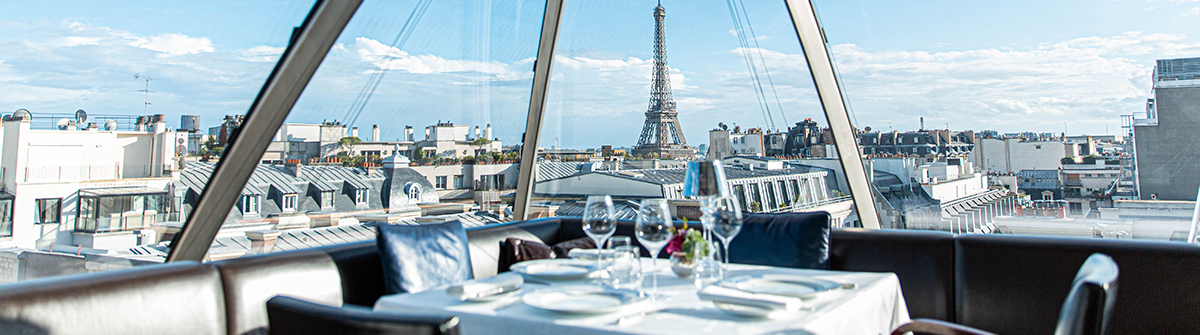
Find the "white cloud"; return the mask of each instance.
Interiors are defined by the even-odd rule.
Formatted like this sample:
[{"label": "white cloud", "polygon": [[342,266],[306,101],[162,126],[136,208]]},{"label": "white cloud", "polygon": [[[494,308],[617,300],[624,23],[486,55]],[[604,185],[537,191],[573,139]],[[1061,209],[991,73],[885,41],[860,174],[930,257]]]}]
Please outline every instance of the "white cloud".
[{"label": "white cloud", "polygon": [[260,46],[244,50],[217,50],[211,39],[180,34],[139,35],[124,31],[77,22],[50,23],[41,21],[16,22],[0,25],[0,36],[18,36],[14,39],[0,39],[0,50],[6,50],[0,63],[0,107],[9,109],[28,108],[36,113],[63,113],[82,108],[94,113],[135,115],[143,113],[143,95],[135,92],[144,88],[145,83],[132,77],[140,74],[157,79],[150,84],[151,113],[180,114],[197,114],[211,121],[224,114],[244,113],[273,65],[255,57],[277,57],[278,48]]},{"label": "white cloud", "polygon": [[475,72],[488,74],[499,80],[513,80],[530,74],[514,70],[507,64],[494,61],[453,60],[433,55],[411,55],[397,48],[385,45],[375,40],[363,37],[355,38],[355,44],[351,47],[356,50],[360,58],[381,69],[394,70],[400,70],[417,74],[434,74],[464,72]]},{"label": "white cloud", "polygon": [[175,56],[192,54],[213,52],[215,50],[210,39],[206,37],[195,38],[176,33],[169,33],[143,38],[137,38],[130,42],[130,45]]},{"label": "white cloud", "polygon": [[[1200,54],[1200,43],[1184,35],[1130,32],[1112,37],[1085,37],[1020,49],[982,49],[938,52],[917,50],[881,51],[865,50],[853,44],[833,45],[831,49],[848,95],[862,126],[889,120],[915,123],[917,116],[925,116],[927,121],[948,122],[959,127],[981,129],[990,127],[1029,129],[1056,124],[1060,127],[1063,121],[1098,124],[1115,123],[1119,115],[1139,111],[1149,89],[1153,59]],[[806,73],[803,55],[761,50],[771,68]],[[739,48],[729,54],[741,54]]]},{"label": "white cloud", "polygon": [[1194,7],[1181,15],[1184,17],[1186,17],[1200,15],[1200,7]]},{"label": "white cloud", "polygon": [[286,49],[285,47],[274,47],[261,45],[259,46],[252,47],[242,52],[243,60],[254,62],[276,62]]}]

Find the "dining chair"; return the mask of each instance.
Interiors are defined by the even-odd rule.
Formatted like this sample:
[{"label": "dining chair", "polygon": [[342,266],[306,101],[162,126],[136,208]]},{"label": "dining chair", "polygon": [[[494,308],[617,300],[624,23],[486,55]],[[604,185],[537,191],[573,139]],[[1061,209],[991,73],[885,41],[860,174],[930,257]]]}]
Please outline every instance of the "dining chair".
[{"label": "dining chair", "polygon": [[[1062,307],[1054,335],[1106,335],[1117,291],[1118,266],[1110,256],[1100,253],[1093,253],[1081,266],[1072,284],[1071,289]],[[970,334],[994,334],[989,332],[938,320],[916,319],[895,329],[891,335],[899,335],[911,332],[918,334],[963,335]]]},{"label": "dining chair", "polygon": [[268,333],[274,335],[301,335],[334,334],[357,335],[375,334],[380,335],[459,335],[458,320],[457,316],[407,315],[374,312],[367,308],[352,306],[338,307],[315,303],[286,296],[276,296],[267,301],[268,325]]}]

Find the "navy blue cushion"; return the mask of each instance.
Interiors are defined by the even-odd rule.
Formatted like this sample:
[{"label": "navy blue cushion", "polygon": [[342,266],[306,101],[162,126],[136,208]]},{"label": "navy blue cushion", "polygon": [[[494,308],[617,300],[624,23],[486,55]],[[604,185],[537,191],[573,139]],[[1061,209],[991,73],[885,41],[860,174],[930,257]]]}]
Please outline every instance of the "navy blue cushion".
[{"label": "navy blue cushion", "polygon": [[743,228],[730,244],[730,261],[734,263],[808,269],[829,269],[830,215],[826,212],[807,213],[745,214]]},{"label": "navy blue cushion", "polygon": [[465,231],[459,221],[449,221],[444,223],[419,225],[401,225],[379,224],[377,239],[387,293],[392,294],[408,292],[413,293],[431,289],[439,286],[459,283],[471,279],[472,275],[468,243]]}]

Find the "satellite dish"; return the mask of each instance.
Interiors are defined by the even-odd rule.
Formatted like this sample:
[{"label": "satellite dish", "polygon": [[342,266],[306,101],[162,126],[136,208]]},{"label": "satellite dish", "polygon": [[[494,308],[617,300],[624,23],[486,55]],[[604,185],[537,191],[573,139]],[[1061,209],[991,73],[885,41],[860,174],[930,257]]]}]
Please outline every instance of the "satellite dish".
[{"label": "satellite dish", "polygon": [[65,118],[61,118],[61,119],[57,121],[56,126],[59,130],[66,130],[68,127],[71,121],[69,119]]},{"label": "satellite dish", "polygon": [[872,128],[870,126],[866,126],[864,129],[865,132],[871,132]]},{"label": "satellite dish", "polygon": [[87,114],[84,110],[80,109],[75,112],[75,116],[77,124],[85,124],[87,120]]},{"label": "satellite dish", "polygon": [[105,130],[110,131],[115,131],[117,128],[117,123],[115,120],[109,119],[104,122],[104,126]]}]

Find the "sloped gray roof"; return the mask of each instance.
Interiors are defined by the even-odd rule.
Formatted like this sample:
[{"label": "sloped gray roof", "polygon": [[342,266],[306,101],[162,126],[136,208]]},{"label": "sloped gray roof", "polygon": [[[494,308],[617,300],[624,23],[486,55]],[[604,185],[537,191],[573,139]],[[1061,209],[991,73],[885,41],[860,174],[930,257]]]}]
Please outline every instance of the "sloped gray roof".
[{"label": "sloped gray roof", "polygon": [[573,175],[579,173],[579,167],[580,163],[576,162],[542,162],[538,164],[538,170],[537,181],[551,180]]},{"label": "sloped gray roof", "polygon": [[1062,187],[1059,178],[1059,172],[1056,170],[1022,170],[1018,172],[1018,183],[1019,188],[1043,189],[1053,189]]},{"label": "sloped gray roof", "polygon": [[[382,174],[367,175],[364,169],[330,166],[303,166],[301,175],[298,179],[286,166],[278,165],[258,164],[242,192],[243,195],[263,195],[272,187],[285,194],[294,193],[301,193],[300,188],[309,183],[321,191],[335,191],[340,189],[342,181],[357,189],[367,189],[371,188],[369,181],[380,181],[384,179]],[[180,176],[179,182],[181,186],[193,189],[197,193],[201,193],[207,183],[215,167],[215,163],[205,162],[190,162]]]},{"label": "sloped gray roof", "polygon": [[[636,220],[640,206],[638,203],[631,201],[619,201],[614,203],[615,216],[619,220]],[[559,206],[555,213],[556,216],[572,217],[582,217],[585,207],[585,203],[575,202],[568,202]]]}]

